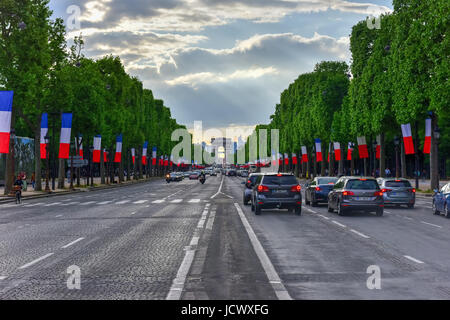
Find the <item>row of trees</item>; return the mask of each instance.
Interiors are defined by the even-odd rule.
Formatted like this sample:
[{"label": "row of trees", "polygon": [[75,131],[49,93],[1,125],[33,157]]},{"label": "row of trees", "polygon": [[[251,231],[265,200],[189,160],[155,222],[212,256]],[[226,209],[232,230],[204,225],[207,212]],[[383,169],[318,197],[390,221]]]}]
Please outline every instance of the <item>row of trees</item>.
[{"label": "row of trees", "polygon": [[[75,39],[73,47],[67,49],[65,25],[62,19],[50,20],[52,13],[48,5],[49,0],[5,0],[0,3],[0,90],[13,90],[15,94],[13,110],[12,123],[16,135],[34,137],[36,142],[40,140],[40,122],[42,113],[46,112],[50,113],[50,127],[54,121],[57,129],[60,127],[59,115],[63,112],[73,112],[72,137],[82,135],[86,148],[92,144],[93,137],[98,134],[102,134],[102,147],[114,150],[116,136],[122,132],[124,138],[123,145],[123,153],[135,146],[138,160],[144,141],[149,141],[149,153],[152,146],[158,146],[158,155],[169,154],[174,144],[170,141],[172,131],[178,128],[185,128],[171,118],[170,109],[164,106],[163,101],[154,98],[152,91],[143,88],[143,84],[137,79],[127,74],[121,61],[118,57],[107,56],[96,61],[84,57],[82,53],[84,43],[81,37]],[[11,153],[7,159],[6,185],[11,187],[13,176],[13,161]],[[37,190],[41,190],[41,161],[35,161],[36,182]],[[41,159],[39,143],[35,143],[34,159]],[[60,177],[64,175],[64,161],[59,161]],[[59,142],[59,130],[54,131],[52,139]],[[53,145],[52,155],[56,155],[57,145]]]},{"label": "row of trees", "polygon": [[[261,128],[280,129],[280,148],[282,152],[299,152],[300,146],[305,145],[311,151],[314,139],[319,138],[323,141],[323,151],[328,152],[328,142],[341,142],[341,146],[346,151],[347,142],[356,142],[356,136],[366,136],[369,144],[379,136],[381,137],[381,145],[380,174],[384,175],[387,154],[392,156],[394,135],[401,137],[400,124],[412,123],[413,138],[417,133],[416,149],[422,150],[425,132],[425,118],[432,117],[432,129],[440,128],[439,154],[444,163],[450,153],[450,109],[448,104],[450,100],[449,75],[450,48],[448,39],[450,2],[443,0],[428,1],[414,0],[393,0],[394,13],[381,16],[381,29],[369,28],[366,21],[361,21],[353,27],[350,40],[352,57],[351,69],[344,62],[323,62],[318,64],[312,73],[303,74],[282,93],[280,102],[271,118],[271,123]],[[431,169],[432,188],[436,187],[438,170],[437,141],[432,133],[432,145],[430,161]],[[402,151],[402,169],[406,168],[407,159]],[[406,175],[406,170],[402,170],[402,175]],[[321,166],[323,174],[325,166]],[[422,160],[429,160],[422,156]]]}]

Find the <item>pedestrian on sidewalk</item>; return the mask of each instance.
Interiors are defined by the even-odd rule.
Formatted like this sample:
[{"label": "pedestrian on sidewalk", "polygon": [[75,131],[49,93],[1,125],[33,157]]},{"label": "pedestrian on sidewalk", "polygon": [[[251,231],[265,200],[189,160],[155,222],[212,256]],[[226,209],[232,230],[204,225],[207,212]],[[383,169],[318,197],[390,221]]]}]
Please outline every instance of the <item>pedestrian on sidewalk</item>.
[{"label": "pedestrian on sidewalk", "polygon": [[23,191],[27,191],[27,178],[26,173],[23,173],[22,177],[23,185]]}]

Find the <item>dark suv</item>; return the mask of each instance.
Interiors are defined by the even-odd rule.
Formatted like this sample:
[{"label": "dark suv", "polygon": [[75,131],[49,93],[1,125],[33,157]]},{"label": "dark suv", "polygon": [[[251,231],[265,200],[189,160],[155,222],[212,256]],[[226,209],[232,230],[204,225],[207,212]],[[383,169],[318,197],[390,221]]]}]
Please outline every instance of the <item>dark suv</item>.
[{"label": "dark suv", "polygon": [[356,210],[368,212],[376,212],[377,216],[383,216],[384,203],[383,194],[377,182],[374,178],[342,177],[336,183],[328,196],[328,211],[333,213],[336,209],[339,215],[344,215],[347,211]]},{"label": "dark suv", "polygon": [[298,215],[301,215],[302,205],[301,187],[293,174],[285,174],[269,173],[257,177],[255,184],[253,188],[251,201],[252,209],[256,215],[260,214],[262,209],[272,209],[276,208],[281,209],[287,209],[293,211]]}]

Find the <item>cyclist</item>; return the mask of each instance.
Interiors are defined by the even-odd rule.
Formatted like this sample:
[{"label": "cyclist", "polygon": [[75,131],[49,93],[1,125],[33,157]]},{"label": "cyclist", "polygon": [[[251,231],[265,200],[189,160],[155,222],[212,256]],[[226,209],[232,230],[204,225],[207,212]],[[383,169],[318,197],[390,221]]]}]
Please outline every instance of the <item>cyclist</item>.
[{"label": "cyclist", "polygon": [[23,183],[22,179],[20,175],[19,176],[18,174],[17,179],[14,183],[14,188],[16,192],[16,204],[20,203],[21,202],[22,192]]}]

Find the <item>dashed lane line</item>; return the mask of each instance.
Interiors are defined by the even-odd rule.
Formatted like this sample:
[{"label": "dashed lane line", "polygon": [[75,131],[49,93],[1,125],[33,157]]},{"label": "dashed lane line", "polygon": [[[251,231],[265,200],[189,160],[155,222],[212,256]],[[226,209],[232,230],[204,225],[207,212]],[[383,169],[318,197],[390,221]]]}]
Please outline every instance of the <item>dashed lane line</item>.
[{"label": "dashed lane line", "polygon": [[407,255],[404,255],[404,257],[410,260],[419,264],[424,264],[424,262],[422,261]]},{"label": "dashed lane line", "polygon": [[370,237],[353,229],[350,230],[350,231],[366,239],[369,239]]},{"label": "dashed lane line", "polygon": [[174,199],[176,200],[172,200],[171,203],[180,203],[184,200],[182,199]]},{"label": "dashed lane line", "polygon": [[319,214],[318,216],[324,219],[329,220],[331,219],[323,215]]},{"label": "dashed lane line", "polygon": [[8,277],[6,276],[0,276],[0,281],[3,280],[4,280]]},{"label": "dashed lane line", "polygon": [[83,203],[80,205],[84,206],[92,204],[95,204],[97,202],[93,201],[88,201],[90,202]]},{"label": "dashed lane line", "polygon": [[63,203],[60,202],[54,202],[56,203],[52,203],[45,205],[45,207],[49,207],[59,205]]},{"label": "dashed lane line", "polygon": [[421,221],[421,223],[435,227],[440,228],[442,228],[442,226],[430,223],[423,221]]},{"label": "dashed lane line", "polygon": [[165,202],[165,200],[163,199],[161,200],[156,200],[151,203],[155,204],[159,204]]},{"label": "dashed lane line", "polygon": [[105,201],[97,203],[99,205],[103,205],[112,203],[114,201]]},{"label": "dashed lane line", "polygon": [[133,202],[133,204],[143,204],[149,201],[147,200],[141,200]]},{"label": "dashed lane line", "polygon": [[65,249],[85,239],[82,237],[81,237],[62,247],[60,248]]},{"label": "dashed lane line", "polygon": [[124,201],[120,201],[115,204],[125,204],[131,201],[129,200],[122,200]]},{"label": "dashed lane line", "polygon": [[55,253],[51,253],[47,254],[28,263],[18,268],[20,269],[24,269],[29,267],[49,257],[53,255]]},{"label": "dashed lane line", "polygon": [[347,226],[340,223],[334,220],[332,220],[332,224],[333,223],[341,227],[346,228]]}]

